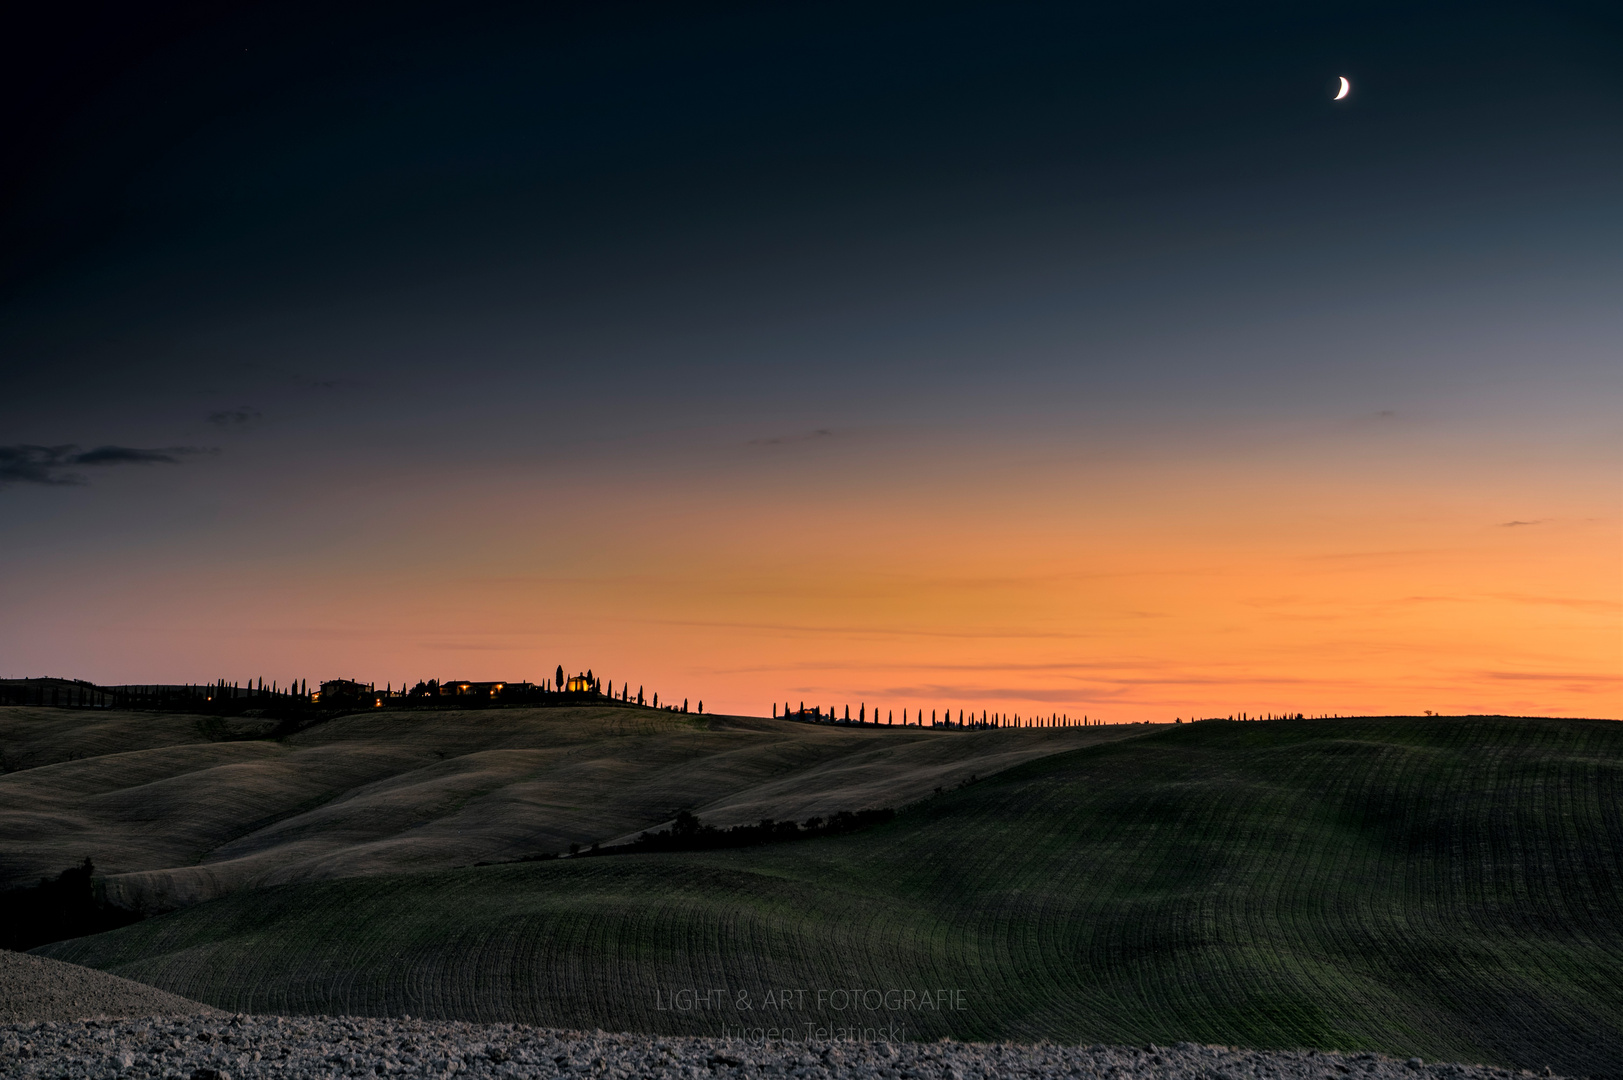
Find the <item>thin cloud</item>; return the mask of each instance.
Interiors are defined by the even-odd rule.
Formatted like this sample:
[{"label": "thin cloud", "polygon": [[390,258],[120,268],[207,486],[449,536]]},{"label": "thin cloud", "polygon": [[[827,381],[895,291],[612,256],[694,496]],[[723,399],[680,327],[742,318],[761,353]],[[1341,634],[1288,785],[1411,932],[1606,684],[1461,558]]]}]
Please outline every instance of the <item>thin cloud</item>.
[{"label": "thin cloud", "polygon": [[418,647],[433,650],[487,652],[533,652],[534,646],[528,643],[498,642],[480,642],[461,640],[445,640],[443,641],[423,641],[417,642]]},{"label": "thin cloud", "polygon": [[836,434],[833,429],[821,428],[808,433],[760,438],[749,440],[748,445],[783,445],[811,441],[824,438],[832,437]]},{"label": "thin cloud", "polygon": [[75,467],[105,467],[127,465],[179,464],[184,457],[212,451],[195,447],[177,447],[146,449],[113,445],[104,445],[85,450],[74,444],[47,446],[28,444],[0,445],[0,486],[17,483],[51,486],[81,486],[89,483],[85,476],[71,470]]},{"label": "thin cloud", "polygon": [[1545,519],[1537,519],[1533,520],[1514,520],[1500,523],[1500,527],[1507,528],[1538,525],[1543,523]]},{"label": "thin cloud", "polygon": [[625,620],[660,625],[773,631],[814,635],[836,634],[875,637],[892,637],[1020,639],[1094,640],[1104,635],[1098,631],[1085,633],[1016,629],[980,628],[960,630],[947,629],[899,628],[874,627],[855,624],[818,626],[787,623],[715,620],[645,619],[637,618]]},{"label": "thin cloud", "polygon": [[210,413],[207,418],[209,422],[221,427],[245,424],[254,420],[259,419],[262,415],[260,411],[250,406],[245,405],[237,408],[218,411]]},{"label": "thin cloud", "polygon": [[[1164,675],[1152,677],[1109,677],[1102,675],[1080,678],[1065,686],[1036,686],[1023,684],[957,683],[914,683],[889,686],[876,692],[876,696],[885,695],[898,698],[930,699],[951,697],[960,700],[1015,700],[1020,699],[1061,703],[1088,699],[1112,700],[1133,694],[1143,688],[1166,687],[1192,688],[1215,687],[1232,687],[1236,680],[1217,676],[1181,675],[1170,671]],[[1304,677],[1254,675],[1243,680],[1249,685],[1285,688],[1308,688],[1335,685],[1329,681]]]},{"label": "thin cloud", "polygon": [[1495,671],[1482,671],[1483,677],[1499,681],[1530,682],[1556,682],[1578,684],[1598,684],[1607,685],[1623,682],[1623,677],[1610,673],[1584,672],[1529,672]]},{"label": "thin cloud", "polygon": [[1402,422],[1406,422],[1410,418],[1399,414],[1395,409],[1384,409],[1359,415],[1351,419],[1350,426],[1355,430],[1388,429]]},{"label": "thin cloud", "polygon": [[1589,611],[1609,615],[1623,614],[1623,603],[1614,600],[1579,597],[1570,597],[1516,593],[1494,593],[1489,595],[1496,599],[1525,604],[1558,606],[1583,611]]}]

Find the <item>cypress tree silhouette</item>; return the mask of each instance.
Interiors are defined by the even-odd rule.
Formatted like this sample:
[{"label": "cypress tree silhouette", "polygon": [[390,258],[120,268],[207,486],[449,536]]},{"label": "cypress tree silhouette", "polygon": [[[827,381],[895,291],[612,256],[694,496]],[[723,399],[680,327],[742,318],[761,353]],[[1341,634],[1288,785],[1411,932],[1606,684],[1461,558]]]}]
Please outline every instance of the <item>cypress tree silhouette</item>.
[{"label": "cypress tree silhouette", "polygon": [[557,668],[555,674],[556,677],[554,685],[556,690],[560,691],[564,689],[565,683],[564,670],[561,664]]}]

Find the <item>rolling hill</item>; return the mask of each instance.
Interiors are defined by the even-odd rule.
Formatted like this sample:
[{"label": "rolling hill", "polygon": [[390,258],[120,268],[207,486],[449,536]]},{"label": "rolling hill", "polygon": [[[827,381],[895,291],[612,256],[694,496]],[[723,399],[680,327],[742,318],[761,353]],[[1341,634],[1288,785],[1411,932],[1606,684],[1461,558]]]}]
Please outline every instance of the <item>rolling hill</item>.
[{"label": "rolling hill", "polygon": [[249,718],[227,722],[144,712],[111,713],[20,707],[0,708],[0,751],[8,770],[0,779],[0,885],[28,883],[91,857],[105,878],[110,900],[146,912],[169,910],[246,888],[374,873],[440,869],[606,842],[661,825],[683,807],[723,825],[905,804],[973,774],[982,776],[1025,760],[1144,731],[1132,726],[1020,731],[959,731],[841,726],[605,706],[366,712],[338,717],[279,740],[262,737],[270,725]]},{"label": "rolling hill", "polygon": [[1610,1077],[1623,1070],[1623,725],[1605,721],[1395,718],[1195,724],[1040,758],[918,804],[887,825],[849,836],[720,852],[631,855],[340,880],[241,893],[116,931],[40,949],[235,1011],[416,1015],[701,1034],[782,1024],[879,1028],[898,1023],[907,1037],[1133,1043],[1197,1042],[1371,1050]]}]

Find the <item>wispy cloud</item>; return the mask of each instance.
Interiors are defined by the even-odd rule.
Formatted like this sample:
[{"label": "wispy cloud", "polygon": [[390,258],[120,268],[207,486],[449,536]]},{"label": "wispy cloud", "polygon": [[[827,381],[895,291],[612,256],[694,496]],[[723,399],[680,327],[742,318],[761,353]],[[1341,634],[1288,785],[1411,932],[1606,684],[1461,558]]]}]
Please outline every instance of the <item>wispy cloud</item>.
[{"label": "wispy cloud", "polygon": [[222,427],[240,425],[259,419],[262,415],[260,411],[250,406],[245,405],[237,408],[217,411],[210,413],[207,418],[209,422]]},{"label": "wispy cloud", "polygon": [[1533,520],[1514,520],[1500,523],[1500,527],[1507,528],[1538,525],[1543,523],[1544,519],[1537,519]]},{"label": "wispy cloud", "polygon": [[74,471],[74,467],[104,467],[126,465],[179,464],[184,457],[211,452],[207,448],[177,447],[147,449],[112,445],[104,445],[86,450],[74,444],[47,446],[28,444],[0,445],[0,486],[19,483],[52,486],[76,486],[88,483],[86,477]]}]

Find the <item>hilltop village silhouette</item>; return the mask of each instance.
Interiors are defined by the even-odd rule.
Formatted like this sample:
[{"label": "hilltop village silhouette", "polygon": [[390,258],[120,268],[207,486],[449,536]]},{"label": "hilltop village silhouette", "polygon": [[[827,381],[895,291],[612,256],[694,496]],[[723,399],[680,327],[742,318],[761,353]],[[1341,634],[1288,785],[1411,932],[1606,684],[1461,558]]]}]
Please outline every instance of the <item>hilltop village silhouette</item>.
[{"label": "hilltop village silhouette", "polygon": [[[704,714],[704,701],[666,699],[640,685],[633,692],[629,681],[604,680],[589,669],[569,677],[560,664],[552,677],[538,683],[524,680],[421,680],[410,686],[387,683],[381,691],[373,683],[350,679],[325,680],[312,689],[305,680],[294,680],[285,686],[259,678],[241,684],[221,679],[209,684],[129,684],[109,686],[65,678],[0,679],[0,705],[27,705],[95,709],[156,709],[224,715],[258,715],[283,719],[310,712],[353,711],[358,708],[460,709],[508,706],[616,705],[678,713]],[[1114,722],[1088,715],[1077,717],[1058,711],[1037,715],[953,707],[882,709],[865,703],[823,706],[772,702],[769,713],[773,719],[854,726],[931,728],[957,730],[1073,728],[1151,723],[1147,721]],[[1304,712],[1235,712],[1226,715],[1174,717],[1171,724],[1208,720],[1309,719]],[[1338,714],[1314,713],[1311,718],[1332,718]]]}]

